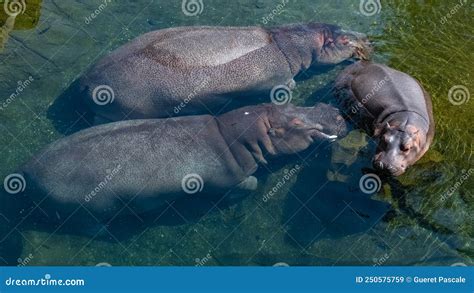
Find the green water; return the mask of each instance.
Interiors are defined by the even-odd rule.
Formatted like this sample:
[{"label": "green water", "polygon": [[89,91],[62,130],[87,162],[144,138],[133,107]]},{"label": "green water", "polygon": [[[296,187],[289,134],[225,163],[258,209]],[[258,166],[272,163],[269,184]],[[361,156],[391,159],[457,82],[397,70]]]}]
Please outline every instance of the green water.
[{"label": "green water", "polygon": [[[472,265],[474,261],[474,180],[471,175],[465,180],[460,180],[473,166],[473,138],[474,99],[455,106],[448,98],[449,89],[457,85],[465,86],[470,94],[474,93],[472,78],[474,63],[473,1],[382,1],[380,12],[370,16],[361,13],[358,1],[289,0],[280,11],[276,6],[282,1],[260,0],[218,1],[204,0],[202,14],[188,17],[182,12],[181,1],[110,1],[91,21],[85,21],[103,1],[58,1],[46,0],[42,3],[39,22],[36,27],[24,30],[14,30],[0,55],[0,103],[16,91],[20,81],[34,80],[0,111],[0,178],[4,178],[43,147],[61,137],[46,116],[48,108],[61,93],[97,59],[142,33],[162,28],[189,25],[212,25],[235,26],[262,25],[262,18],[274,15],[267,25],[314,21],[333,23],[349,29],[367,33],[376,45],[375,60],[411,74],[421,82],[433,99],[437,130],[434,144],[423,160],[401,177],[384,181],[384,186],[378,194],[370,196],[362,193],[357,186],[363,169],[370,166],[371,146],[359,151],[357,161],[344,171],[350,177],[347,183],[326,182],[326,173],[330,165],[330,153],[326,151],[304,155],[263,176],[259,189],[244,199],[231,204],[215,206],[192,201],[176,206],[179,212],[167,211],[165,221],[136,231],[124,221],[124,230],[130,230],[132,236],[117,240],[111,235],[108,240],[41,231],[31,228],[22,232],[23,249],[21,259],[29,265],[94,265],[105,262],[114,265],[272,265],[280,261],[292,265],[451,265],[457,263]],[[330,102],[330,83],[345,66],[339,65],[298,84],[293,96],[293,103],[307,105],[319,100]],[[296,164],[304,166],[267,200],[262,199]],[[455,186],[455,190],[446,197],[446,191]]]}]

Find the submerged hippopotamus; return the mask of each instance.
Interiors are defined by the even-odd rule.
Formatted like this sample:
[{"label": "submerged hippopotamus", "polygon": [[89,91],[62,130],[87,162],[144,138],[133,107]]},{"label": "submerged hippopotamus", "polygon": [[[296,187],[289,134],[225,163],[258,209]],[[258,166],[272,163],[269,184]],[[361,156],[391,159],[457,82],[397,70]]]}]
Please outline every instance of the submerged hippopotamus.
[{"label": "submerged hippopotamus", "polygon": [[165,203],[193,193],[222,194],[230,189],[251,190],[257,188],[257,179],[251,175],[256,172],[259,163],[265,164],[268,158],[300,152],[308,148],[316,142],[331,141],[346,132],[346,123],[337,108],[324,104],[318,104],[313,107],[277,106],[272,103],[240,108],[217,117],[208,115],[149,120],[131,120],[107,124],[90,128],[54,142],[23,166],[20,171],[26,182],[26,196],[52,218],[76,222],[81,227],[102,223],[120,214],[142,213],[159,208]]},{"label": "submerged hippopotamus", "polygon": [[397,176],[403,174],[407,168],[419,160],[429,148],[433,140],[435,128],[431,98],[416,79],[404,73],[380,64],[364,61],[360,61],[346,68],[336,80],[334,90],[336,95],[341,103],[346,116],[368,131],[373,137],[379,139],[376,155],[373,160],[374,167],[379,170]]},{"label": "submerged hippopotamus", "polygon": [[257,98],[269,98],[272,89],[281,85],[292,88],[295,82],[294,77],[299,73],[308,69],[323,65],[336,64],[353,57],[365,59],[370,54],[371,48],[366,36],[360,33],[346,31],[334,25],[314,23],[299,25],[287,25],[268,29],[260,27],[182,27],[159,30],[144,34],[116,50],[101,60],[79,79],[77,85],[78,97],[86,102],[87,107],[92,110],[100,121],[116,121],[132,119],[167,118],[171,116],[206,114],[218,115],[222,110],[257,103]]}]

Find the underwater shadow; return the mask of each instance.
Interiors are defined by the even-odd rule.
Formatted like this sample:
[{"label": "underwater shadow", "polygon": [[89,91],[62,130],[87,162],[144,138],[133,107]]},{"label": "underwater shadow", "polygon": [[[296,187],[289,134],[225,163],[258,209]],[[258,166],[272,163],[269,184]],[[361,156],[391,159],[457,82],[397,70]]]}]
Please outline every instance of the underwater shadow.
[{"label": "underwater shadow", "polygon": [[77,80],[76,80],[61,94],[47,110],[47,117],[52,123],[56,130],[61,134],[68,135],[92,126],[94,123],[94,115],[86,106],[82,101],[81,96],[83,94],[80,90]]},{"label": "underwater shadow", "polygon": [[321,75],[326,74],[330,71],[339,66],[345,67],[350,65],[356,62],[355,60],[345,60],[337,64],[326,64],[328,65],[321,64],[315,67],[311,67],[308,69],[302,72],[297,74],[294,79],[296,82],[301,81],[309,80],[310,79],[317,75]]},{"label": "underwater shadow", "polygon": [[[290,190],[285,201],[284,212],[282,221],[287,228],[287,241],[297,247],[307,248],[320,239],[337,239],[345,236],[363,232],[368,230],[382,220],[391,210],[390,204],[369,198],[370,195],[365,194],[359,189],[358,180],[353,180],[346,183],[327,180],[326,174],[331,163],[331,152],[329,148],[307,161],[308,165],[301,172],[298,176],[297,181]],[[367,162],[359,162],[345,169],[344,174],[359,174]],[[352,176],[357,179],[361,176]]]}]

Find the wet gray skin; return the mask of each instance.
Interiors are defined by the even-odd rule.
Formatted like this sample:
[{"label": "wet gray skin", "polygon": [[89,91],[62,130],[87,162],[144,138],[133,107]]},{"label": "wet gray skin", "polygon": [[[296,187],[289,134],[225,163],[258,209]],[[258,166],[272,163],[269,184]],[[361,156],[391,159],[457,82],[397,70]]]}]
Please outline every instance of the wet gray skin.
[{"label": "wet gray skin", "polygon": [[334,91],[349,118],[379,141],[376,154],[373,159],[373,166],[381,172],[396,176],[402,175],[408,167],[416,163],[428,150],[434,138],[435,126],[431,98],[417,80],[407,74],[381,64],[362,61],[349,66],[340,74],[335,83]]},{"label": "wet gray skin", "polygon": [[[313,108],[303,107],[296,107],[292,106],[282,108],[283,117],[295,117],[290,121],[284,121],[284,124],[293,126],[292,128],[279,134],[277,131],[270,130],[273,143],[280,152],[287,153],[292,153],[306,149],[308,145],[314,143],[314,141],[321,141],[328,140],[332,141],[339,137],[343,136],[347,134],[347,127],[345,121],[337,109],[327,104],[318,103]],[[280,120],[275,119],[278,123]]]},{"label": "wet gray skin", "polygon": [[312,23],[305,25],[296,25],[292,27],[280,27],[275,30],[275,35],[282,33],[292,40],[290,41],[295,44],[298,49],[303,50],[313,47],[312,61],[311,65],[305,64],[304,69],[311,67],[316,67],[322,65],[327,65],[336,64],[351,58],[356,58],[364,60],[368,60],[373,50],[372,46],[366,35],[358,32],[348,31],[343,29],[336,25],[317,23]]},{"label": "wet gray skin", "polygon": [[[391,118],[386,124],[377,130],[376,134],[379,139],[376,155],[374,156],[373,165],[376,169],[383,173],[387,173],[395,176],[399,176],[405,173],[406,169],[420,159],[428,149],[432,139],[433,134],[429,132],[430,127],[425,119],[421,118],[417,113],[401,113],[393,114]],[[413,126],[418,124],[418,127]]]},{"label": "wet gray skin", "polygon": [[123,209],[125,203],[132,208],[134,213],[140,214],[160,207],[167,202],[188,195],[182,183],[190,174],[199,179],[203,193],[219,194],[234,188],[253,191],[257,186],[257,179],[252,175],[260,164],[267,164],[266,159],[301,152],[317,142],[332,141],[339,135],[345,135],[345,122],[337,109],[328,105],[318,104],[313,107],[277,106],[270,103],[238,109],[216,117],[208,115],[191,116],[165,119],[133,120],[111,123],[86,129],[52,143],[20,169],[26,179],[28,188],[25,192],[33,201],[41,202],[41,209],[58,220],[66,219],[74,212],[72,222],[84,227],[97,225],[97,219],[104,221],[119,213],[126,215],[130,213],[130,209]]},{"label": "wet gray skin", "polygon": [[[257,103],[269,99],[272,88],[283,84],[293,89],[295,85],[294,77],[307,69],[325,65],[334,65],[350,58],[367,59],[372,49],[365,35],[343,30],[338,26],[319,23],[287,25],[270,28],[256,27],[211,27],[201,26],[172,28],[155,31],[142,35],[104,57],[79,79],[77,91],[79,100],[85,101],[87,105],[98,117],[110,121],[132,119],[165,118],[173,116],[222,113],[231,102],[238,102],[240,106]],[[113,96],[113,102],[107,104],[107,98]]]}]

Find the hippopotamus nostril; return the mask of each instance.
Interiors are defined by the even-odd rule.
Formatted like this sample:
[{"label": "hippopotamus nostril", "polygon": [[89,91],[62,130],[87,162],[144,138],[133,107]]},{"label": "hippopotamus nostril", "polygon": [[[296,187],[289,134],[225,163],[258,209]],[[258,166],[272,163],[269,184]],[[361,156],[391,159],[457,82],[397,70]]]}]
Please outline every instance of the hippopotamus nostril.
[{"label": "hippopotamus nostril", "polygon": [[379,170],[383,170],[384,169],[384,165],[383,162],[379,161],[375,161],[374,163],[374,167]]}]

